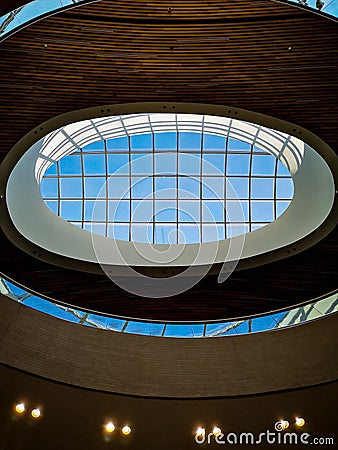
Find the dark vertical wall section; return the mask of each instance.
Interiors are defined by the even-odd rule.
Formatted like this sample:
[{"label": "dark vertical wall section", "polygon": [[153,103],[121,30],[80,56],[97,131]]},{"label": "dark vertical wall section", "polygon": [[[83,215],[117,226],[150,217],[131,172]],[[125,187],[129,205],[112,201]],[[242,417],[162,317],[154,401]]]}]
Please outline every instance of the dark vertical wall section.
[{"label": "dark vertical wall section", "polygon": [[1,298],[0,334],[1,338],[0,361],[17,368],[68,384],[112,392],[142,396],[188,398],[247,395],[312,385],[334,380],[338,373],[338,360],[336,352],[336,342],[338,338],[337,315],[330,316],[302,325],[283,330],[220,338],[192,339],[159,338],[105,331],[74,324],[40,313],[8,299]]}]

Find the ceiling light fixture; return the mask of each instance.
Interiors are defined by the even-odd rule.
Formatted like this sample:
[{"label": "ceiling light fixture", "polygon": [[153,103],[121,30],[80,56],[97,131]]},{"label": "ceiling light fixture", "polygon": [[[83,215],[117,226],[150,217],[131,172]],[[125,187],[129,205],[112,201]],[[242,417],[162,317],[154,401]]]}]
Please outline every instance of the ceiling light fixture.
[{"label": "ceiling light fixture", "polygon": [[107,422],[109,423],[105,424],[104,428],[107,433],[111,433],[114,432],[115,428],[115,425],[111,422]]},{"label": "ceiling light fixture", "polygon": [[304,419],[300,417],[296,417],[295,420],[295,425],[300,427],[304,426],[305,422],[305,420]]},{"label": "ceiling light fixture", "polygon": [[205,435],[205,428],[199,427],[196,431],[196,436],[201,436]]},{"label": "ceiling light fixture", "polygon": [[123,426],[122,430],[121,430],[123,435],[127,436],[130,435],[131,431],[131,429],[128,425],[124,425],[126,426]]},{"label": "ceiling light fixture", "polygon": [[216,436],[220,435],[222,432],[222,431],[219,427],[215,426],[213,429],[213,435]]},{"label": "ceiling light fixture", "polygon": [[41,417],[41,410],[38,408],[34,408],[31,412],[31,416],[35,419],[37,419]]},{"label": "ceiling light fixture", "polygon": [[26,408],[25,409],[25,404],[23,403],[18,403],[17,405],[16,403],[15,410],[16,412],[20,414],[24,413]]}]

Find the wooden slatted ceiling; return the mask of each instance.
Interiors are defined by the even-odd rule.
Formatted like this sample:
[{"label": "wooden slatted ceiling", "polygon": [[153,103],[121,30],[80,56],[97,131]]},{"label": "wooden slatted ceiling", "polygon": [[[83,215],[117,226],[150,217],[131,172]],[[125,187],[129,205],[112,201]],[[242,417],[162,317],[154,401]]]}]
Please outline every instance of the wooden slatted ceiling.
[{"label": "wooden slatted ceiling", "polygon": [[[294,7],[274,3],[235,0],[237,2],[179,2],[103,1],[74,9],[41,21],[21,31],[1,44],[0,68],[2,76],[0,83],[1,105],[0,154],[1,160],[20,138],[38,124],[58,114],[77,109],[104,104],[137,101],[176,101],[221,104],[248,109],[284,119],[311,130],[337,150],[337,102],[334,94],[337,83],[337,24]],[[213,277],[203,280],[199,285],[182,295],[164,300],[138,298],[121,291],[103,277],[67,271],[42,263],[20,252],[1,235],[0,246],[0,270],[36,290],[68,302],[96,309],[139,317],[182,319],[202,319],[249,314],[306,300],[335,288],[336,234],[331,234],[323,242],[300,255],[263,267],[236,273],[225,285],[218,285]]]},{"label": "wooden slatted ceiling", "polygon": [[185,1],[157,1],[149,2],[142,0],[123,1],[105,0],[101,0],[93,9],[91,5],[81,7],[81,14],[99,17],[112,18],[125,18],[128,20],[140,20],[165,19],[174,22],[178,20],[200,20],[204,21],[209,18],[237,18],[241,19],[246,18],[250,19],[269,16],[273,17],[285,12],[282,5],[282,9],[274,2],[270,0],[227,0],[195,1],[191,0]]}]

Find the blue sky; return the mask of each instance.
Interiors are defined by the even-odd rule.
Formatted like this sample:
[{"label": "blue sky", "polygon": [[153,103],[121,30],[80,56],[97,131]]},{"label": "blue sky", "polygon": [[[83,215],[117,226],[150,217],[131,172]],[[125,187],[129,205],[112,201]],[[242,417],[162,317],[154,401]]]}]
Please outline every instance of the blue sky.
[{"label": "blue sky", "polygon": [[[245,142],[214,135],[189,132],[166,132],[131,136],[93,143],[53,164],[45,173],[40,186],[42,196],[51,210],[76,226],[118,239],[157,243],[194,243],[218,240],[255,230],[274,220],[285,211],[293,195],[293,183],[287,168],[269,154]],[[235,217],[234,207],[238,196],[242,210],[240,217]]]}]

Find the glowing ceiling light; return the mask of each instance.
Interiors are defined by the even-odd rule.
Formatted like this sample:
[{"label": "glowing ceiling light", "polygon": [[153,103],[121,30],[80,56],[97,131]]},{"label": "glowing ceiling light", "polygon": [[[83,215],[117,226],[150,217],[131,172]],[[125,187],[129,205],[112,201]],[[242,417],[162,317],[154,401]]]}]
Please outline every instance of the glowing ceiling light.
[{"label": "glowing ceiling light", "polygon": [[115,428],[115,425],[111,422],[107,422],[109,423],[105,424],[104,428],[106,432],[110,433],[114,432]]},{"label": "glowing ceiling light", "polygon": [[295,420],[295,424],[300,427],[304,426],[305,422],[305,420],[304,419],[300,417],[296,417]]},{"label": "glowing ceiling light", "polygon": [[289,422],[286,420],[281,420],[280,422],[282,426],[283,431],[284,430],[288,428],[289,426]]},{"label": "glowing ceiling light", "polygon": [[41,414],[41,410],[38,408],[34,408],[31,412],[31,416],[35,419],[36,419],[40,418]]},{"label": "glowing ceiling light", "polygon": [[222,433],[222,431],[219,427],[215,426],[213,429],[213,435],[216,436]]},{"label": "glowing ceiling light", "polygon": [[130,434],[131,432],[131,428],[127,425],[126,425],[121,429],[123,430],[121,430],[124,435],[126,436]]},{"label": "glowing ceiling light", "polygon": [[196,436],[201,436],[205,435],[205,428],[199,427],[196,431]]},{"label": "glowing ceiling light", "polygon": [[24,403],[18,403],[17,405],[16,403],[15,410],[16,412],[20,414],[24,413],[25,411],[25,407]]}]

